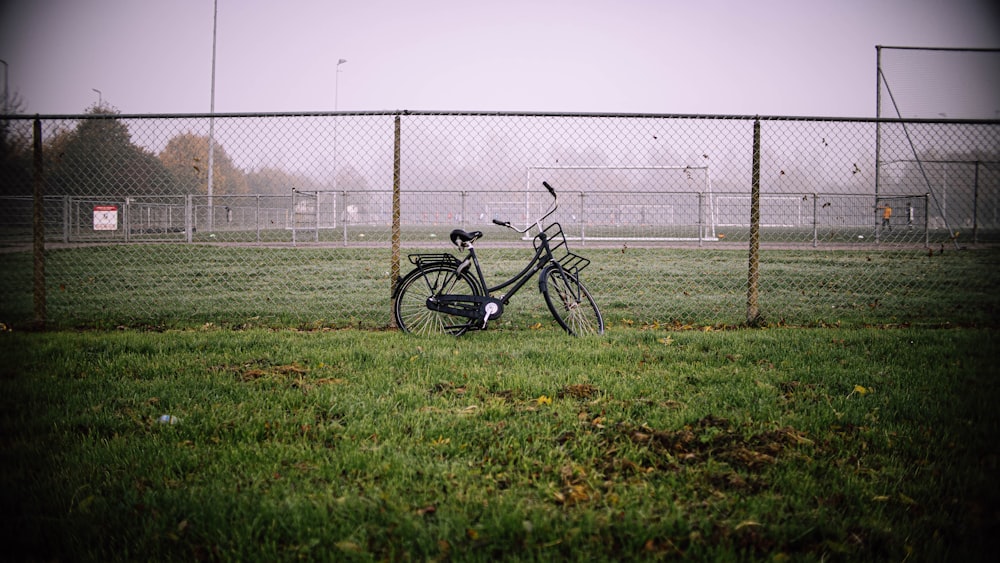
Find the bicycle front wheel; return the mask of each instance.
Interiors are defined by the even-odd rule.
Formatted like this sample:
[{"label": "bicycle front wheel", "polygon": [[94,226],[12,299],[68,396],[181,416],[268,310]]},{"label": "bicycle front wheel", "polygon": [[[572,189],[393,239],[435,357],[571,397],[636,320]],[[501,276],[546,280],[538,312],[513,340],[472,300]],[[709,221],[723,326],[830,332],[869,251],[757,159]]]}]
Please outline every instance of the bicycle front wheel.
[{"label": "bicycle front wheel", "polygon": [[555,266],[550,266],[542,271],[539,282],[540,288],[549,309],[559,324],[570,334],[576,336],[604,334],[604,321],[598,307],[589,292],[576,275]]},{"label": "bicycle front wheel", "polygon": [[428,297],[442,294],[459,295],[480,295],[481,291],[467,272],[457,273],[454,266],[438,265],[415,270],[400,280],[393,306],[394,315],[397,326],[405,332],[421,334],[448,334],[457,336],[463,334],[470,327],[473,320],[469,318],[431,310],[426,305]]}]

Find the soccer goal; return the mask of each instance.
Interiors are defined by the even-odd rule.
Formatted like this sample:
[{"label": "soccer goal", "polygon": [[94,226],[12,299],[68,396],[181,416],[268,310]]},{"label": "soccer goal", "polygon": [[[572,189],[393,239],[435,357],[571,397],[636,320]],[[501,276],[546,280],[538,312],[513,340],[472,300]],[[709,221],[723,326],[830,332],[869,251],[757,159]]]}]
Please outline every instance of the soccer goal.
[{"label": "soccer goal", "polygon": [[[762,195],[760,201],[760,226],[772,228],[791,228],[812,227],[813,219],[811,198],[806,195]],[[714,214],[712,224],[722,227],[750,227],[750,218],[751,196],[742,194],[717,194],[712,207]]]},{"label": "soccer goal", "polygon": [[560,210],[555,220],[560,222],[567,237],[582,240],[605,241],[695,241],[718,240],[715,231],[711,178],[708,166],[537,166],[527,168],[522,216],[536,218],[549,202],[547,194],[538,188],[546,180],[557,190],[560,197]]}]

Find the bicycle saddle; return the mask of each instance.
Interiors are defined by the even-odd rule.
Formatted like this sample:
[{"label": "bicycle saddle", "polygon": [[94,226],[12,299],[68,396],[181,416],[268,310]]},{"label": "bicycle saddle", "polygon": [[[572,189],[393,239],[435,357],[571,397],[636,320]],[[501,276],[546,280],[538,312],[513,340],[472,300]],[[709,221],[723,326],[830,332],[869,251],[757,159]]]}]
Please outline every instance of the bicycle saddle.
[{"label": "bicycle saddle", "polygon": [[453,244],[460,246],[464,243],[468,243],[476,240],[484,234],[480,231],[467,232],[461,229],[455,229],[450,234],[450,238]]}]

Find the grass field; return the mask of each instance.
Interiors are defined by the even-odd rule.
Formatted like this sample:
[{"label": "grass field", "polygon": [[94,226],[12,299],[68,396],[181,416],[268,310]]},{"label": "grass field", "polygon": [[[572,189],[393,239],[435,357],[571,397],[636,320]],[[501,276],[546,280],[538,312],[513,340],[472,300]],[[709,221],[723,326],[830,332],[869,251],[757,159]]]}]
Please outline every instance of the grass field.
[{"label": "grass field", "polygon": [[988,329],[872,328],[697,330],[618,328],[602,338],[573,339],[545,325],[539,329],[474,333],[462,338],[418,338],[390,331],[198,330],[23,333],[0,331],[0,462],[5,556],[15,560],[552,560],[598,560],[943,561],[992,560],[1000,524],[1000,486],[997,481],[1000,386],[996,386],[997,332]]},{"label": "grass field", "polygon": [[[262,246],[138,244],[53,249],[46,256],[47,325],[56,328],[132,327],[191,328],[208,323],[228,327],[345,327],[384,328],[390,323],[391,253],[383,246],[360,247],[316,246],[295,248]],[[768,324],[805,326],[902,324],[990,326],[1000,317],[1000,248],[974,250],[882,248],[867,244],[841,250],[766,248],[761,251],[760,308]],[[610,325],[649,324],[732,326],[746,322],[748,251],[738,248],[644,248],[623,246],[573,248],[593,262],[582,274]],[[13,326],[29,323],[33,316],[32,263],[29,252],[0,252],[0,322]],[[533,282],[512,303],[499,326],[522,328],[552,322]],[[479,250],[488,281],[494,284],[516,273],[532,254],[529,249],[485,246]],[[422,249],[406,247],[401,258],[401,274],[412,268],[405,255]],[[452,249],[443,244],[422,251],[443,252]]]}]

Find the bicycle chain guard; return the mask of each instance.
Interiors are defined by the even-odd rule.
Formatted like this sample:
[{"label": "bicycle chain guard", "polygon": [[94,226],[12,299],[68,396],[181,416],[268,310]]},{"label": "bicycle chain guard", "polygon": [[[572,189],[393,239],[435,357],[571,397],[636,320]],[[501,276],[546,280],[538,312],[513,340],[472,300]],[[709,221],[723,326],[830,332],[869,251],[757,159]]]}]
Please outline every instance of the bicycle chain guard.
[{"label": "bicycle chain guard", "polygon": [[428,297],[426,305],[429,310],[481,321],[481,325],[475,328],[485,329],[488,321],[500,318],[503,312],[503,304],[501,300],[486,296],[462,295],[451,295],[446,294]]}]

